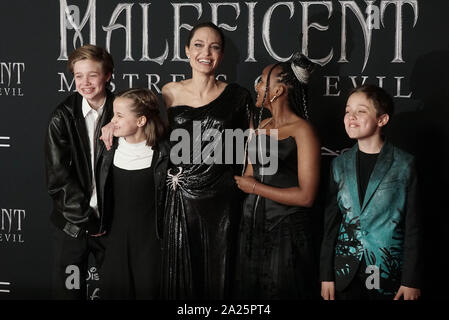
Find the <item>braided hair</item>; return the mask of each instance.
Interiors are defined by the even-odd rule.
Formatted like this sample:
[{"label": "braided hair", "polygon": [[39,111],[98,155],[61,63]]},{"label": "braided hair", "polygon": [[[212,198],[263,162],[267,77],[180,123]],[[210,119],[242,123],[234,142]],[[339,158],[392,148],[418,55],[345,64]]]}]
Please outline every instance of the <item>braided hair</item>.
[{"label": "braided hair", "polygon": [[306,120],[309,120],[308,105],[308,88],[307,86],[309,77],[315,68],[316,64],[310,61],[307,57],[302,54],[297,52],[293,56],[290,61],[286,62],[280,63],[281,71],[278,75],[278,82],[283,83],[287,86],[287,94],[289,106],[295,114]]},{"label": "braided hair", "polygon": [[137,117],[145,116],[147,121],[144,129],[144,133],[146,137],[146,145],[153,146],[157,144],[158,139],[165,135],[166,129],[166,123],[161,119],[157,97],[151,90],[144,88],[131,88],[121,92],[116,95],[116,98],[126,98],[134,101],[131,107],[131,111],[135,113]]},{"label": "braided hair", "polygon": [[259,124],[261,119],[263,106],[266,99],[270,83],[270,76],[274,69],[279,66],[281,69],[276,77],[278,83],[284,83],[287,87],[287,93],[288,103],[293,112],[300,117],[306,120],[309,120],[308,105],[308,96],[307,85],[309,77],[315,68],[316,64],[310,61],[307,57],[302,54],[297,52],[292,57],[290,61],[274,64],[268,72],[264,97],[262,103],[262,108],[259,115]]},{"label": "braided hair", "polygon": [[264,104],[266,100],[268,91],[269,89],[270,82],[270,78],[272,71],[281,63],[276,63],[278,64],[274,64],[270,69],[267,75],[267,77],[265,89],[261,107],[259,113],[259,115],[257,123],[257,126],[258,128],[262,120],[262,115],[264,112],[264,108],[265,110]]}]

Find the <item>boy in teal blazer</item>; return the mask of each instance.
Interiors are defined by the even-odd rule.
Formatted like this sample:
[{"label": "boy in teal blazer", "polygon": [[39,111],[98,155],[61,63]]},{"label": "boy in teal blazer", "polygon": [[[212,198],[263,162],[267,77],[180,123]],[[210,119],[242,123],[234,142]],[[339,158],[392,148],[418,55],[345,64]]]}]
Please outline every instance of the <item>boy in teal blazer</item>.
[{"label": "boy in teal blazer", "polygon": [[393,113],[393,100],[381,87],[366,85],[353,90],[348,98],[344,120],[346,132],[350,138],[357,139],[357,143],[353,148],[334,159],[331,166],[330,187],[324,221],[324,234],[321,253],[320,276],[322,283],[322,297],[327,300],[339,299],[343,300],[362,299],[398,299],[415,300],[420,296],[421,240],[422,235],[417,197],[417,181],[413,156],[392,145],[383,139],[382,129],[388,122]]}]

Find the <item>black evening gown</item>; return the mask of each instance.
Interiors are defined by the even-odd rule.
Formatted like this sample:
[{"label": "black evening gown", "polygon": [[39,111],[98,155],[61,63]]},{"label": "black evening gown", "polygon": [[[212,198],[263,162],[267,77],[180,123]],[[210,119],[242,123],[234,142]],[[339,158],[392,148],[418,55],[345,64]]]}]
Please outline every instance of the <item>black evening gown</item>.
[{"label": "black evening gown", "polygon": [[105,240],[106,248],[104,263],[102,267],[101,280],[103,284],[100,294],[102,299],[157,299],[160,292],[160,272],[161,254],[160,243],[156,236],[156,221],[154,207],[154,173],[152,167],[136,170],[127,170],[112,166],[113,190],[113,216],[110,231]]},{"label": "black evening gown", "polygon": [[[231,164],[209,163],[200,158],[201,151],[205,150],[209,142],[193,133],[200,127],[204,135],[207,129],[215,129],[221,134],[227,129],[240,128],[244,130],[248,128],[249,110],[251,99],[248,91],[236,84],[229,84],[218,98],[206,105],[196,108],[184,105],[170,107],[167,112],[172,133],[177,129],[185,129],[190,138],[188,160],[178,164],[173,163],[173,153],[170,157],[171,162],[167,174],[167,193],[164,219],[162,285],[162,296],[166,299],[223,299],[228,297],[236,252],[236,243],[238,224],[240,218],[242,194],[236,186],[233,175],[241,173],[242,166]],[[213,139],[213,145],[221,145],[223,158],[226,152],[225,139]],[[177,141],[171,141],[172,153]],[[242,153],[240,161],[244,161]]]},{"label": "black evening gown", "polygon": [[[317,267],[315,263],[312,240],[311,209],[302,207],[285,205],[250,193],[246,198],[243,205],[243,214],[240,226],[239,237],[239,254],[237,266],[236,286],[235,297],[243,299],[262,299],[266,300],[289,299],[312,299],[318,297]],[[264,175],[260,168],[264,168],[257,159],[251,159],[255,179],[273,187],[284,188],[298,186],[297,155],[297,146],[294,137],[290,137],[278,141],[278,171],[272,175]],[[266,139],[266,147],[275,142],[275,138],[261,133],[255,139]]]}]

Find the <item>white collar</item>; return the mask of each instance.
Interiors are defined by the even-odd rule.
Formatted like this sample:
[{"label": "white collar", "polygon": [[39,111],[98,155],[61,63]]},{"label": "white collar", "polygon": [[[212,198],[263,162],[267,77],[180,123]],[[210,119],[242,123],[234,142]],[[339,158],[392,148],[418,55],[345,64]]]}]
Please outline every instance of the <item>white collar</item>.
[{"label": "white collar", "polygon": [[142,149],[149,149],[147,148],[146,147],[146,140],[136,143],[130,143],[123,137],[119,137],[118,142],[119,147],[127,149],[135,149],[133,150]]},{"label": "white collar", "polygon": [[93,110],[97,112],[100,115],[102,113],[104,105],[105,105],[106,101],[106,98],[104,101],[100,108],[99,108],[96,110],[93,109],[89,104],[86,98],[83,97],[82,102],[82,107],[83,117],[85,118],[89,112]]},{"label": "white collar", "polygon": [[132,144],[128,142],[121,136],[118,141],[118,146],[115,152],[113,162],[116,167],[127,170],[138,170],[150,167],[151,166],[154,150],[153,152],[152,147],[146,145],[146,140],[138,143]]}]

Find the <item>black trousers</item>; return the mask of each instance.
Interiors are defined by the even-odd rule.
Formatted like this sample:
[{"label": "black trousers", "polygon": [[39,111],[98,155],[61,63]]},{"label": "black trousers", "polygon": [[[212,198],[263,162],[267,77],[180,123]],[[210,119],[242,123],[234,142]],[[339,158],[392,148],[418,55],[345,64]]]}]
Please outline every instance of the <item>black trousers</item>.
[{"label": "black trousers", "polygon": [[366,285],[366,280],[369,276],[369,274],[366,274],[365,271],[367,267],[366,263],[365,258],[362,258],[357,273],[354,278],[348,286],[342,291],[336,291],[335,295],[336,300],[393,300],[394,295],[388,295],[380,293],[375,289],[368,289]]},{"label": "black trousers", "polygon": [[60,300],[87,300],[87,286],[88,264],[90,253],[94,256],[97,269],[99,269],[103,260],[104,252],[104,247],[102,237],[92,237],[85,234],[81,234],[76,238],[71,237],[54,226],[53,242],[54,258],[52,280],[52,298]]}]

